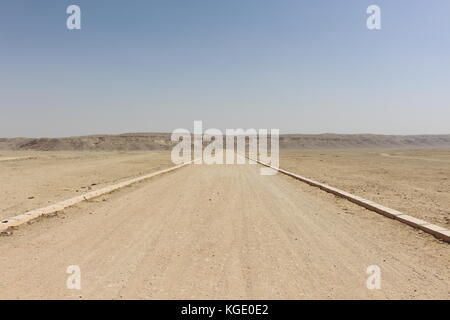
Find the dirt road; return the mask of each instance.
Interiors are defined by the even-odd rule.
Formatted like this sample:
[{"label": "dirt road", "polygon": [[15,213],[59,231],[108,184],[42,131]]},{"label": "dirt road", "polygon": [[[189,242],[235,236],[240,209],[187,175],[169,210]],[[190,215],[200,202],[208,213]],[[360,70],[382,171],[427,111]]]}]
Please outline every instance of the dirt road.
[{"label": "dirt road", "polygon": [[[257,165],[223,166],[207,166],[193,165],[68,210],[60,217],[48,218],[15,231],[13,236],[0,238],[0,298],[138,299],[183,299],[248,298],[252,299],[357,298],[431,298],[450,299],[450,246],[400,223],[386,218],[282,175],[260,177]],[[366,286],[367,266],[378,265],[381,271],[381,290],[369,290]],[[68,290],[66,268],[77,264],[81,269],[81,290]]]}]

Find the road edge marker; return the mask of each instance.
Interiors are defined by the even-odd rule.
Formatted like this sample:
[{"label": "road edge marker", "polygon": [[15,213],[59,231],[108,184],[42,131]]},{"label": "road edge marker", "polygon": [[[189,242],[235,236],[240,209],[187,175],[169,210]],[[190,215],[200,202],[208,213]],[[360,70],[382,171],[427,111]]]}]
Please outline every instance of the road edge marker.
[{"label": "road edge marker", "polygon": [[277,171],[314,187],[317,187],[324,191],[346,199],[351,202],[382,215],[421,230],[435,237],[448,243],[450,243],[450,230],[403,213],[394,209],[389,208],[374,202],[352,194],[347,192],[313,180],[293,173],[280,168],[275,167],[257,160],[249,158],[249,159],[262,165],[273,169]]},{"label": "road edge marker", "polygon": [[0,232],[6,231],[12,227],[17,227],[42,216],[62,211],[66,208],[71,207],[77,204],[112,192],[137,183],[154,177],[166,173],[179,169],[194,162],[194,160],[162,170],[148,174],[131,179],[86,193],[82,195],[62,201],[46,207],[35,209],[13,217],[0,221]]}]

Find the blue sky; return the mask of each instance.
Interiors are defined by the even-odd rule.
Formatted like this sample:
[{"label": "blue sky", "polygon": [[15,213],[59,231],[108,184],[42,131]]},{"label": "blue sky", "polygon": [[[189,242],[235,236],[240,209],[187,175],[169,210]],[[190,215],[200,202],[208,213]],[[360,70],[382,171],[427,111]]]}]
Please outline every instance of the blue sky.
[{"label": "blue sky", "polygon": [[[450,133],[450,2],[446,0],[370,0],[308,0],[132,0],[128,1],[108,0],[1,0],[0,8],[0,137],[28,136],[33,137],[48,137],[106,133],[172,131],[177,128],[192,129],[194,120],[203,120],[205,128],[280,128],[282,133],[366,133],[401,134]],[[382,13],[382,30],[370,32],[366,27],[366,8],[372,4],[380,5]],[[82,30],[66,29],[66,7],[72,4],[80,5],[82,13]]]}]

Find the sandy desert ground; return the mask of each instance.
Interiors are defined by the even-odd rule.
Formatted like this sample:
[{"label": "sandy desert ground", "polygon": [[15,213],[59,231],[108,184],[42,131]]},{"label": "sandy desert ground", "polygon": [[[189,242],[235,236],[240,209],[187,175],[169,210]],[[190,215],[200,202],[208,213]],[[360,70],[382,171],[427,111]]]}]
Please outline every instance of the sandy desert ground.
[{"label": "sandy desert ground", "polygon": [[[450,149],[441,149],[393,150],[389,149],[343,150],[303,150],[281,151],[280,166],[285,169],[344,190],[442,226],[450,227]],[[163,169],[173,165],[168,151],[110,151],[100,152],[74,151],[44,152],[40,151],[10,152],[0,152],[0,220],[65,199],[133,177]]]},{"label": "sandy desert ground", "polygon": [[[0,298],[111,299],[165,299],[268,298],[272,299],[337,298],[353,299],[358,298],[388,299],[395,298],[450,298],[450,258],[448,244],[440,242],[431,236],[414,232],[408,227],[282,175],[261,176],[257,166],[246,165],[218,166],[191,165],[114,193],[96,201],[87,202],[67,210],[62,214],[16,230],[13,236],[1,238],[0,283]],[[366,288],[367,267],[371,265],[379,265],[382,273],[382,289],[370,290]],[[68,275],[66,271],[71,264],[81,267],[82,290],[68,290],[66,286]]]},{"label": "sandy desert ground", "polygon": [[[0,270],[0,299],[95,299],[163,299],[167,298],[214,299],[218,298],[279,299],[385,299],[450,298],[450,245],[426,234],[283,175],[260,176],[258,165],[192,165],[72,207],[52,218],[41,218],[33,224],[21,226],[10,236],[0,237]],[[281,157],[282,167],[436,222],[446,223],[444,211],[448,206],[448,178],[450,152],[445,150],[365,150],[341,151],[283,151]],[[2,216],[10,216],[57,201],[133,176],[172,166],[168,151],[146,152],[68,152],[0,153],[0,164]],[[382,290],[370,290],[366,288],[367,268],[370,264],[380,266],[382,274]],[[69,290],[66,286],[69,265],[79,265],[82,273],[82,290]]]},{"label": "sandy desert ground", "polygon": [[284,169],[330,185],[389,207],[447,228],[450,228],[450,148],[445,149],[426,149],[408,150],[404,149],[332,150],[305,150],[281,151],[280,166]]},{"label": "sandy desert ground", "polygon": [[123,180],[127,178],[149,173],[172,166],[169,153],[164,151],[128,152],[41,152],[37,151],[17,152],[6,152],[0,152],[0,220],[34,209],[38,208],[79,195],[88,191],[97,189]]}]

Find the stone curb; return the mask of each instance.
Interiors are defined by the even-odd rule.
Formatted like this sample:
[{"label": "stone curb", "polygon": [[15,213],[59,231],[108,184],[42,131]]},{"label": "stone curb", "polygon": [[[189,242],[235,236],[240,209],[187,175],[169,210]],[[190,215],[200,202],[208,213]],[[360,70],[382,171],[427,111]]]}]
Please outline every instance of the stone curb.
[{"label": "stone curb", "polygon": [[346,199],[358,205],[387,217],[397,220],[412,227],[417,228],[436,237],[437,238],[446,242],[450,243],[450,230],[444,228],[430,223],[426,221],[412,217],[396,210],[386,207],[371,201],[330,186],[284,170],[264,163],[257,160],[249,159],[262,165],[273,169],[286,175],[306,183],[312,186],[317,187],[325,191]]},{"label": "stone curb", "polygon": [[138,177],[93,191],[84,194],[43,208],[32,210],[17,216],[0,221],[0,232],[4,231],[12,227],[16,227],[42,216],[49,214],[56,213],[81,202],[107,194],[125,187],[151,178],[156,176],[176,170],[192,163],[192,161],[156,172]]}]

